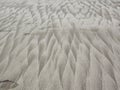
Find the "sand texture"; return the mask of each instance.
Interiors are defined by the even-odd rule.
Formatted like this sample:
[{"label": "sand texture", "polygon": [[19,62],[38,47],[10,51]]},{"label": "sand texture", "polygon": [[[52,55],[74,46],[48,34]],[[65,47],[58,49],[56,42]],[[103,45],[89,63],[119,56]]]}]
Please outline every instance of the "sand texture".
[{"label": "sand texture", "polygon": [[120,0],[0,0],[0,90],[120,90]]}]

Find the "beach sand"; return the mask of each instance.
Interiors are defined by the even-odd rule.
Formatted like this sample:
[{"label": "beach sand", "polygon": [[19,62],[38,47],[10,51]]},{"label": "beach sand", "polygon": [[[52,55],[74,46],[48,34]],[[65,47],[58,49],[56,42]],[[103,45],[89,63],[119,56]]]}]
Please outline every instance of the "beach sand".
[{"label": "beach sand", "polygon": [[1,0],[0,3],[0,90],[120,90],[120,0],[58,0]]}]

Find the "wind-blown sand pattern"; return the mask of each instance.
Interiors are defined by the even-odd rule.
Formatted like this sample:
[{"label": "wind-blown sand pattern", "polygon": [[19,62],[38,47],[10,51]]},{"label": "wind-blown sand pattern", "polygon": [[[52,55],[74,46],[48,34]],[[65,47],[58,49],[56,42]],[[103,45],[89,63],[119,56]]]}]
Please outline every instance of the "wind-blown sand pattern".
[{"label": "wind-blown sand pattern", "polygon": [[1,0],[0,3],[0,90],[120,90],[120,0],[32,0]]}]

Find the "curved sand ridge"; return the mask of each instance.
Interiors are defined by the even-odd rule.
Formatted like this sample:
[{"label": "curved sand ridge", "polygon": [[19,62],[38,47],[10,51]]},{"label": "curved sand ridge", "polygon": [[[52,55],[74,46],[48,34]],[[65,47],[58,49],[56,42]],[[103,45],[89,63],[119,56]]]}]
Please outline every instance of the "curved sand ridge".
[{"label": "curved sand ridge", "polygon": [[80,1],[74,0],[62,0],[50,2],[51,1],[40,0],[33,4],[32,3],[28,4],[27,1],[25,4],[15,3],[7,3],[11,1],[5,1],[0,3],[0,65],[0,90],[62,90],[119,90],[120,88],[120,35],[120,9],[118,0],[114,1],[110,0],[104,1],[106,0],[91,0]]}]

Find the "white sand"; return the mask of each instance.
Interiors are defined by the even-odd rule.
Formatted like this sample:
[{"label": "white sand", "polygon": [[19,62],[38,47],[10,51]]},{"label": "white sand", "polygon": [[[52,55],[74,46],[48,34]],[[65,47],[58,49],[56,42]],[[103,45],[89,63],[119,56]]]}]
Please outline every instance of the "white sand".
[{"label": "white sand", "polygon": [[0,3],[0,90],[120,90],[120,0],[58,0],[25,0],[1,0]]}]

